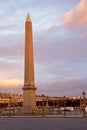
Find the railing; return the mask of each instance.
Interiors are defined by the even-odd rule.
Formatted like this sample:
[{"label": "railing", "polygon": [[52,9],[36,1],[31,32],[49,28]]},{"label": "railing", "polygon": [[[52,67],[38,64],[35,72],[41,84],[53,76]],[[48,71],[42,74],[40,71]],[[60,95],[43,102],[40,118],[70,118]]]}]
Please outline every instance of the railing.
[{"label": "railing", "polygon": [[[38,108],[37,108],[35,112],[30,114],[32,116],[38,116],[38,115],[42,117],[45,117],[50,115],[51,116],[62,117],[60,116],[65,117],[69,116],[72,117],[78,117],[76,116],[84,117],[84,113],[83,112],[80,108],[81,107],[72,108],[74,107],[66,107],[66,109],[63,107],[58,108],[54,108],[48,107],[49,108],[44,107],[40,107]],[[16,116],[24,115],[21,110],[22,110],[22,107],[19,108],[10,108],[0,109],[0,116],[7,116],[12,115],[9,117],[13,116],[17,115]],[[87,116],[87,109],[85,112],[85,116]]]}]

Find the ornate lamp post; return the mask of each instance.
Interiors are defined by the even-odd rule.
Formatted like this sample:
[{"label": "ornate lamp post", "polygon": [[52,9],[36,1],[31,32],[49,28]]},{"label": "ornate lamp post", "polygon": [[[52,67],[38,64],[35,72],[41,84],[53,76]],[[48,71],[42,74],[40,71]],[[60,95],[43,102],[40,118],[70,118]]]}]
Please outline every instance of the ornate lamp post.
[{"label": "ornate lamp post", "polygon": [[45,115],[44,108],[44,99],[45,97],[43,93],[42,98],[42,117],[46,116]]},{"label": "ornate lamp post", "polygon": [[83,117],[85,117],[85,92],[84,90],[82,94],[83,96],[83,102],[82,107],[83,113]]}]

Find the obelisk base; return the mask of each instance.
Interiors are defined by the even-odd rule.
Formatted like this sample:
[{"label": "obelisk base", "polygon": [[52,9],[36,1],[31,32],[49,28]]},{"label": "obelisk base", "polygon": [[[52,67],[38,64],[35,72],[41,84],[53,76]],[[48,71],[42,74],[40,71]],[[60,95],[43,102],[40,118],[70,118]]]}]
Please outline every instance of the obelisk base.
[{"label": "obelisk base", "polygon": [[22,110],[24,114],[31,114],[35,113],[36,109],[36,88],[31,86],[24,86],[23,89],[23,100],[24,98],[23,109]]}]

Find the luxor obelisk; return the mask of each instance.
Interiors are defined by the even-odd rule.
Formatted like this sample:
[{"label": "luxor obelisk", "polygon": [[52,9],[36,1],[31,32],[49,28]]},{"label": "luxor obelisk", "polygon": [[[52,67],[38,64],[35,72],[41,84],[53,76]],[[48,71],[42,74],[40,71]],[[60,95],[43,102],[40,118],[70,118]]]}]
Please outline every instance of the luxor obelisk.
[{"label": "luxor obelisk", "polygon": [[25,24],[25,58],[24,73],[24,80],[23,95],[24,102],[23,105],[23,112],[26,113],[33,113],[31,112],[35,111],[36,105],[36,90],[34,78],[34,63],[33,48],[33,43],[32,28],[32,22],[28,13]]}]

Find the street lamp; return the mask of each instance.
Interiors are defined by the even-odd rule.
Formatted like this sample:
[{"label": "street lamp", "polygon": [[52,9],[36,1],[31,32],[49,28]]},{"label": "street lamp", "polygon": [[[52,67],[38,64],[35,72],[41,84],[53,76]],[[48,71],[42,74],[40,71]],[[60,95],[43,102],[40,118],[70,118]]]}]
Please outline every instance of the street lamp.
[{"label": "street lamp", "polygon": [[81,113],[82,107],[81,103],[82,105],[82,98],[81,97],[79,99],[80,103],[80,107],[79,111],[80,109],[80,115]]},{"label": "street lamp", "polygon": [[66,114],[66,97],[64,95],[64,117]]},{"label": "street lamp", "polygon": [[83,96],[83,102],[82,107],[83,113],[83,117],[85,117],[85,92],[84,90],[82,94]]},{"label": "street lamp", "polygon": [[83,100],[85,97],[85,91],[83,91],[82,95],[83,93]]},{"label": "street lamp", "polygon": [[44,99],[45,97],[43,93],[42,98],[42,117],[46,116],[45,115],[44,108]]},{"label": "street lamp", "polygon": [[9,117],[11,117],[11,97],[9,97]]}]

